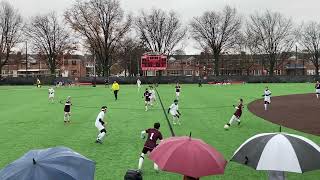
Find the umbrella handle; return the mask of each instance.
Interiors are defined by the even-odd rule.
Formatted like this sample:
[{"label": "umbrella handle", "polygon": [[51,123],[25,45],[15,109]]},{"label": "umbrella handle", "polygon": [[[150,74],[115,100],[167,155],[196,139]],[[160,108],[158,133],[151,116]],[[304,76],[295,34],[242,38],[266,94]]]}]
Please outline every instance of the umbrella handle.
[{"label": "umbrella handle", "polygon": [[35,166],[36,162],[35,159],[33,157],[33,163]]}]

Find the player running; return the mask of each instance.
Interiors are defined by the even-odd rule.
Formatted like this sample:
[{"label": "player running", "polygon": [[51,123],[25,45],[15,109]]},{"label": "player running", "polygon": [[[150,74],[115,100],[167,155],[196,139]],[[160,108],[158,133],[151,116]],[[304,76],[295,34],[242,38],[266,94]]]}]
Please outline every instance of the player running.
[{"label": "player running", "polygon": [[316,95],[317,99],[319,99],[320,89],[320,84],[318,80],[315,85],[316,91]]},{"label": "player running", "polygon": [[174,103],[169,107],[168,112],[169,113],[172,115],[173,119],[173,125],[174,125],[178,124],[181,125],[180,119],[181,113],[179,112],[178,101],[179,100],[174,100]]},{"label": "player running", "polygon": [[140,92],[141,84],[141,80],[139,79],[138,78],[136,83],[138,88],[138,92]]},{"label": "player running", "polygon": [[105,128],[106,124],[104,121],[104,117],[106,112],[107,112],[107,108],[108,107],[104,106],[101,108],[101,112],[98,115],[96,119],[95,124],[96,127],[99,131],[99,133],[95,142],[98,143],[102,144],[103,137],[105,136],[107,132]]},{"label": "player running", "polygon": [[176,95],[176,99],[179,99],[180,94],[181,90],[181,87],[178,82],[175,87]]},{"label": "player running", "polygon": [[145,111],[148,111],[148,106],[150,106],[151,97],[151,93],[149,91],[147,87],[144,93],[145,105]]},{"label": "player running", "polygon": [[49,92],[49,102],[50,100],[52,104],[54,101],[54,99],[55,91],[53,87],[52,87],[50,88],[49,88],[48,92],[49,90],[48,94]]},{"label": "player running", "polygon": [[271,102],[271,92],[267,86],[264,92],[264,95],[262,95],[264,98],[264,106],[266,112],[268,108],[268,106]]},{"label": "player running", "polygon": [[[154,128],[151,128],[141,132],[141,138],[143,139],[145,138],[145,134],[148,134],[146,142],[145,141],[144,147],[142,151],[141,155],[139,159],[138,169],[141,170],[142,168],[143,163],[145,155],[149,152],[153,152],[151,151],[158,145],[157,142],[158,140],[162,141],[163,138],[161,132],[159,131],[160,127],[160,123],[156,122],[158,123],[154,123]],[[158,170],[158,168],[157,164],[154,163],[154,169],[157,170]]]},{"label": "player running", "polygon": [[154,86],[150,86],[150,92],[149,90],[150,94],[150,105],[153,106],[153,105],[156,101],[156,93],[153,87]]},{"label": "player running", "polygon": [[226,124],[224,128],[227,130],[234,122],[238,122],[238,124],[239,126],[241,122],[240,119],[242,114],[243,106],[243,99],[241,99],[240,98],[239,103],[237,106],[233,105],[233,106],[236,110],[232,117],[231,118],[229,122],[229,123]]},{"label": "player running", "polygon": [[72,106],[71,100],[71,96],[68,96],[65,103],[64,110],[64,122],[65,124],[70,123],[71,111],[71,104]]}]

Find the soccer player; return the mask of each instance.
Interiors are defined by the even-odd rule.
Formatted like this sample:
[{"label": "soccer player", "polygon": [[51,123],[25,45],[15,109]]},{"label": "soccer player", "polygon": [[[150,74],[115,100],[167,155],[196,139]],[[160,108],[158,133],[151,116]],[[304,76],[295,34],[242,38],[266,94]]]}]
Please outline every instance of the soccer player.
[{"label": "soccer player", "polygon": [[39,78],[37,78],[37,83],[36,83],[38,88],[41,88],[41,82]]},{"label": "soccer player", "polygon": [[141,80],[139,79],[137,79],[137,83],[138,91],[139,93],[141,86]]},{"label": "soccer player", "polygon": [[173,125],[177,124],[181,125],[180,119],[181,113],[179,111],[178,104],[178,100],[174,100],[174,103],[169,107],[168,112],[169,113],[172,115],[173,119]]},{"label": "soccer player", "polygon": [[320,89],[320,84],[318,80],[315,85],[316,91],[316,95],[317,99],[319,99]]},{"label": "soccer player", "polygon": [[119,84],[115,81],[114,82],[112,85],[112,91],[114,92],[115,100],[119,99],[118,98],[118,93],[120,88]]},{"label": "soccer player", "polygon": [[[142,151],[141,155],[139,159],[138,169],[141,170],[143,165],[144,157],[148,152],[152,152],[153,149],[158,145],[157,142],[158,140],[162,141],[163,138],[161,132],[159,131],[160,127],[160,123],[156,122],[158,123],[154,123],[154,128],[151,128],[141,132],[141,138],[143,139],[145,138],[145,134],[148,134],[147,139],[144,145],[144,147]],[[154,169],[157,170],[158,170],[158,168],[157,164],[154,163]]]},{"label": "soccer player", "polygon": [[264,92],[264,95],[262,95],[264,98],[264,106],[266,112],[268,108],[268,106],[271,102],[271,92],[267,86]]},{"label": "soccer player", "polygon": [[148,89],[147,87],[144,93],[145,105],[145,111],[148,111],[148,105],[149,107],[150,103],[151,98],[150,100],[151,94]]},{"label": "soccer player", "polygon": [[106,77],[104,81],[105,85],[105,89],[107,87],[109,87],[109,79],[107,78]]},{"label": "soccer player", "polygon": [[153,86],[150,86],[150,92],[149,90],[150,94],[150,104],[152,107],[155,102],[156,100],[156,93],[154,89],[153,90]]},{"label": "soccer player", "polygon": [[49,90],[49,102],[50,100],[53,104],[54,100],[54,95],[55,91],[52,86],[51,88],[49,88],[48,92]]},{"label": "soccer player", "polygon": [[175,87],[176,95],[176,99],[179,99],[180,94],[181,90],[181,87],[178,82]]},{"label": "soccer player", "polygon": [[235,112],[228,123],[226,125],[225,129],[228,129],[234,122],[238,122],[238,124],[239,126],[241,122],[240,119],[242,114],[243,106],[243,99],[241,99],[240,98],[239,103],[237,106],[233,105],[233,106],[236,110]]},{"label": "soccer player", "polygon": [[102,144],[103,137],[105,136],[107,132],[105,128],[106,124],[104,121],[104,117],[106,112],[107,112],[107,108],[108,107],[104,106],[101,108],[101,112],[98,115],[96,119],[95,124],[96,127],[99,131],[99,133],[95,142],[98,143]]},{"label": "soccer player", "polygon": [[65,103],[64,110],[64,122],[65,124],[70,123],[71,111],[71,104],[72,106],[71,100],[71,96],[68,96]]}]

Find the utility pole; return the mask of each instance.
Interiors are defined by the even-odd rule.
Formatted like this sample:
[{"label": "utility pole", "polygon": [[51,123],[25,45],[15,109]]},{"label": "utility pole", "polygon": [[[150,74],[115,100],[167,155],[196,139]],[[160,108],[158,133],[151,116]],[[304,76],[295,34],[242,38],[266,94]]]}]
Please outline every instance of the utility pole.
[{"label": "utility pole", "polygon": [[28,59],[27,46],[27,41],[25,42],[26,46],[26,58],[25,56],[26,60],[26,77],[28,77]]}]

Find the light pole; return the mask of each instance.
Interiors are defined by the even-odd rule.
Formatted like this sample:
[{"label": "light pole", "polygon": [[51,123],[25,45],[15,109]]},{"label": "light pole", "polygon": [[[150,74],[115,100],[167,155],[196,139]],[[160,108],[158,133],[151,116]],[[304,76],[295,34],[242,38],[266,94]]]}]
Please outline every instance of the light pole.
[{"label": "light pole", "polygon": [[26,61],[26,67],[25,65],[26,71],[26,77],[28,77],[28,56],[27,49],[28,51],[27,46],[27,41],[25,42],[26,46],[26,50],[25,48],[26,52],[26,57],[25,55]]}]

